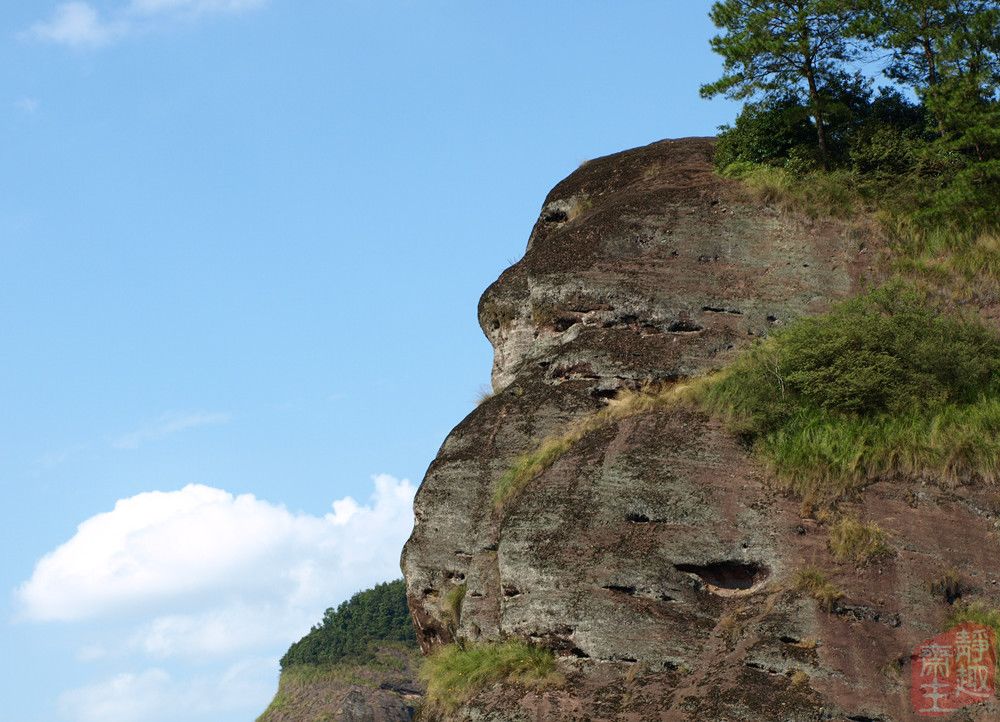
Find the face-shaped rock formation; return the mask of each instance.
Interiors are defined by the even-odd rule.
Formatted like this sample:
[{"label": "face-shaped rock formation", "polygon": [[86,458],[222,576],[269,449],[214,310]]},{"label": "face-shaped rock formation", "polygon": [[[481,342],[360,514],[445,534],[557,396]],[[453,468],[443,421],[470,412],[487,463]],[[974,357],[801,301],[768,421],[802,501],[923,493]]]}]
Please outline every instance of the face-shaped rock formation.
[{"label": "face-shaped rock formation", "polygon": [[[663,142],[588,162],[552,190],[529,239],[527,254],[484,292],[479,309],[480,324],[495,348],[494,393],[454,429],[428,471],[415,502],[416,526],[401,559],[412,612],[424,651],[460,638],[481,641],[520,637],[556,650],[567,684],[543,691],[501,685],[484,691],[455,713],[454,719],[882,720],[911,718],[906,678],[912,645],[940,631],[949,611],[948,600],[932,592],[933,580],[953,568],[987,592],[995,591],[997,498],[981,489],[944,489],[925,480],[892,480],[873,485],[852,507],[890,532],[896,556],[862,570],[834,561],[818,523],[802,517],[800,502],[776,492],[741,443],[717,421],[685,406],[631,416],[587,434],[500,510],[492,501],[494,484],[515,459],[576,420],[596,412],[625,388],[692,376],[720,366],[742,347],[798,316],[818,312],[861,288],[874,270],[877,246],[859,225],[794,217],[752,199],[712,172],[710,138]],[[807,566],[822,568],[845,594],[830,611],[792,588],[796,573]],[[999,707],[978,706],[968,719],[1000,719]],[[449,592],[461,585],[466,593],[458,611]]]}]

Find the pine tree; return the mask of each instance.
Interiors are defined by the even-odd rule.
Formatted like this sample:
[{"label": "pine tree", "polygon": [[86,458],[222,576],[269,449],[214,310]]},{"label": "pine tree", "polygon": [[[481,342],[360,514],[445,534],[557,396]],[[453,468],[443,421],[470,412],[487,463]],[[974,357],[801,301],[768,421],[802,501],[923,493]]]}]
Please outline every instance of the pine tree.
[{"label": "pine tree", "polygon": [[845,29],[860,17],[860,11],[842,0],[720,0],[712,5],[710,17],[714,24],[725,32],[711,39],[711,47],[724,58],[724,73],[721,79],[701,87],[703,98],[721,94],[738,99],[763,96],[773,98],[794,93],[809,109],[815,128],[820,159],[825,167],[829,167],[830,151],[826,127],[827,99],[822,91],[845,76],[844,63],[854,57],[854,48]]}]

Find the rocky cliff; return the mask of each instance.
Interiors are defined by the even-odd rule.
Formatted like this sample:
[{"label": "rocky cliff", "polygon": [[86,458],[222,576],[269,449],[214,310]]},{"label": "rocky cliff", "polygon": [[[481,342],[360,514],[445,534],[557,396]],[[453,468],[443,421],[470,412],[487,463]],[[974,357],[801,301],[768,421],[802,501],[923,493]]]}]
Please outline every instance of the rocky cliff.
[{"label": "rocky cliff", "polygon": [[[874,484],[844,505],[888,530],[896,553],[861,569],[834,560],[816,520],[804,515],[800,500],[777,493],[741,443],[717,420],[684,406],[629,416],[587,434],[501,509],[492,502],[494,484],[515,459],[573,422],[596,412],[624,390],[698,374],[722,365],[739,349],[797,316],[816,313],[858,290],[878,272],[879,245],[857,224],[797,217],[747,197],[737,184],[712,174],[712,139],[664,141],[586,163],[552,190],[531,233],[525,255],[484,292],[479,308],[480,324],[495,348],[494,393],[453,430],[430,467],[415,501],[416,526],[402,556],[410,608],[424,652],[457,640],[525,639],[556,651],[565,683],[545,690],[503,685],[487,688],[450,715],[455,719],[504,720],[910,720],[908,679],[912,646],[942,629],[955,595],[941,592],[940,578],[956,578],[986,601],[997,600],[998,506],[996,494],[974,486],[946,487],[930,479],[895,479]],[[845,595],[828,609],[792,588],[794,575],[806,565],[822,569]],[[958,719],[1000,720],[1000,705],[987,701]]]}]

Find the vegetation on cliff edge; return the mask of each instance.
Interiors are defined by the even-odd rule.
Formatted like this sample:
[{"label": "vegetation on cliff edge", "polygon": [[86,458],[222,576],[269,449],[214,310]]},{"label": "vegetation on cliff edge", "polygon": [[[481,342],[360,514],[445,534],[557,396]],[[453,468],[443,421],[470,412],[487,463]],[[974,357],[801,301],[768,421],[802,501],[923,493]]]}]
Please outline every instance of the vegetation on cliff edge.
[{"label": "vegetation on cliff edge", "polygon": [[[996,284],[1000,259],[997,246],[1000,227],[1000,5],[994,0],[872,0],[849,3],[817,0],[777,3],[767,0],[724,0],[714,3],[710,16],[721,32],[711,42],[724,61],[723,77],[701,88],[705,97],[721,94],[748,101],[732,126],[722,126],[715,161],[722,174],[737,178],[761,197],[816,215],[855,216],[861,212],[875,215],[893,245],[898,267],[906,271],[953,270],[962,275],[988,274]],[[873,76],[889,84],[873,93]]]},{"label": "vegetation on cliff edge", "polygon": [[415,648],[416,638],[407,604],[404,580],[379,584],[373,588],[356,594],[336,608],[327,609],[322,622],[314,627],[307,635],[291,646],[280,662],[283,670],[298,665],[328,665],[342,662],[367,663],[375,659],[378,642],[394,642]]},{"label": "vegetation on cliff edge", "polygon": [[558,683],[561,679],[557,673],[554,654],[549,650],[532,646],[518,639],[495,643],[467,643],[446,645],[437,649],[425,659],[421,675],[427,684],[427,706],[447,709],[453,709],[485,687],[499,682],[532,686],[544,686]]},{"label": "vegetation on cliff edge", "polygon": [[898,282],[845,302],[823,316],[801,319],[751,347],[728,368],[694,389],[701,405],[726,417],[734,429],[745,436],[786,487],[806,497],[828,499],[857,488],[869,480],[901,474],[938,477],[953,481],[973,480],[996,481],[1000,476],[1000,337],[981,323],[938,307],[924,293]]}]

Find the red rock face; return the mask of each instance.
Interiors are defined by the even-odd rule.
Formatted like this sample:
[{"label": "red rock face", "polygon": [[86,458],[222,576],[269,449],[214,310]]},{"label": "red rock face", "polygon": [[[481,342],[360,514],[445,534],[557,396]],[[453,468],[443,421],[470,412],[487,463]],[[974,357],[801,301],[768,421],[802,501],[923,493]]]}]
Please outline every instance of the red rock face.
[{"label": "red rock face", "polygon": [[[711,172],[711,139],[667,141],[588,162],[549,193],[524,256],[485,292],[479,306],[480,323],[496,349],[493,377],[497,393],[456,426],[429,469],[415,501],[416,526],[402,556],[410,604],[424,651],[454,640],[528,639],[556,650],[566,685],[537,691],[504,685],[484,691],[455,713],[453,719],[704,720],[902,720],[914,718],[909,695],[910,652],[918,642],[941,631],[953,607],[933,583],[951,569],[964,579],[964,593],[997,604],[998,502],[993,489],[944,487],[932,479],[893,479],[874,484],[844,509],[889,531],[895,554],[863,569],[835,561],[827,547],[827,529],[801,515],[801,502],[777,493],[738,440],[713,419],[689,409],[658,410],[627,418],[586,435],[500,511],[491,500],[494,485],[515,458],[574,421],[600,409],[623,388],[689,376],[721,365],[745,345],[795,317],[818,312],[859,289],[874,272],[879,243],[853,226],[795,218],[754,202]],[[845,594],[829,611],[793,588],[796,573],[806,566],[820,568]],[[1000,720],[1000,707],[991,701],[966,710],[964,719]],[[462,584],[467,592],[458,618],[448,609],[447,592]]]}]

